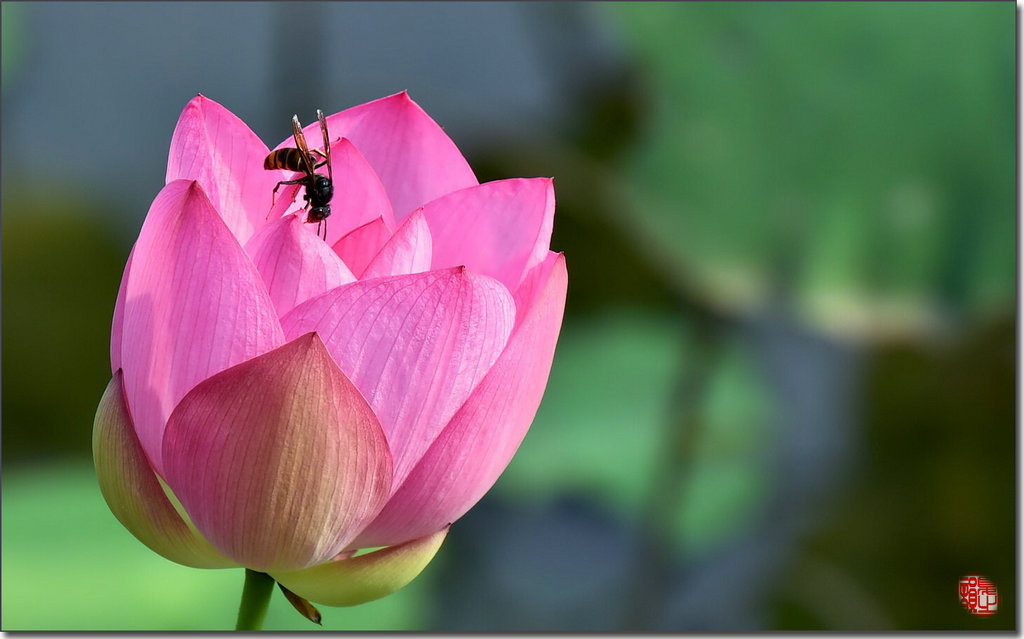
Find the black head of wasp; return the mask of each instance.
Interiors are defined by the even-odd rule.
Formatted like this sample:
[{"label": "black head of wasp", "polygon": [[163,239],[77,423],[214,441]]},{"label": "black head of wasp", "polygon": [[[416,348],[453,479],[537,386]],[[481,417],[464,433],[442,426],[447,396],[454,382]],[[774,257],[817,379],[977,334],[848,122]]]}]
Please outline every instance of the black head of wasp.
[{"label": "black head of wasp", "polygon": [[[308,148],[298,117],[293,115],[292,126],[296,148],[282,148],[271,152],[264,160],[264,169],[269,170],[281,169],[305,173],[301,178],[278,182],[273,191],[272,206],[279,188],[283,185],[298,184],[305,187],[304,198],[306,202],[304,208],[309,208],[306,223],[318,222],[317,233],[319,237],[321,225],[323,225],[323,236],[325,240],[327,235],[326,220],[331,214],[330,204],[333,194],[332,171],[329,139],[327,126],[323,113],[318,108],[317,115],[323,137],[324,151]],[[316,169],[326,164],[328,176],[315,173]],[[315,161],[314,156],[320,161]]]}]

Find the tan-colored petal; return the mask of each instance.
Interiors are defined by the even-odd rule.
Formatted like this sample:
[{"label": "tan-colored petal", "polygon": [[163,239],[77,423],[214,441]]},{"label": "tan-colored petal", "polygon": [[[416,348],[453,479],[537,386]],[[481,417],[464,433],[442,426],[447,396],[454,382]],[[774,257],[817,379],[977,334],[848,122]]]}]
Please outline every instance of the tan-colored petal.
[{"label": "tan-colored petal", "polygon": [[218,373],[199,384],[181,400],[169,419],[163,446],[167,482],[181,501],[195,525],[211,543],[244,566],[263,572],[297,570],[324,562],[343,550],[383,505],[390,491],[392,464],[385,437],[378,420],[364,398],[332,360],[316,333],[308,333],[270,352]]},{"label": "tan-colored petal", "polygon": [[117,369],[101,400],[95,417],[93,435],[93,456],[101,491],[112,512],[126,528],[149,548],[168,559],[184,565],[200,568],[215,568],[234,567],[238,565],[219,552],[184,520],[167,497],[138,440],[124,398],[121,371]]}]

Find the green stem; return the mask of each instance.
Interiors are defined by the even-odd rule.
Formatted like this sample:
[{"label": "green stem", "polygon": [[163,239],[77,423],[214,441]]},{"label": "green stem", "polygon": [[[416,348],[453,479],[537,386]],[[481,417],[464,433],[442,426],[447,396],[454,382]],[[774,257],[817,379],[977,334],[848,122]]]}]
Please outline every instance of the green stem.
[{"label": "green stem", "polygon": [[243,631],[248,630],[260,630],[263,624],[272,592],[275,580],[267,574],[248,569],[246,569],[242,596],[235,630]]}]

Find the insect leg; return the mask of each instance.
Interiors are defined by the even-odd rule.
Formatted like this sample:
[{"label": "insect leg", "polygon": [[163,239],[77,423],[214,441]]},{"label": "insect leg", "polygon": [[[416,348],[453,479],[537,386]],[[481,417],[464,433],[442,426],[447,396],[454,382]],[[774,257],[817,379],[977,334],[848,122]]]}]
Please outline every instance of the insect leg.
[{"label": "insect leg", "polygon": [[[271,212],[276,202],[276,194],[280,187],[280,186],[285,185],[298,184],[302,183],[305,178],[295,179],[297,180],[286,181],[282,181],[278,182],[272,192],[272,201]],[[270,211],[268,211],[267,217],[269,217]],[[294,202],[294,196],[293,199]]]}]

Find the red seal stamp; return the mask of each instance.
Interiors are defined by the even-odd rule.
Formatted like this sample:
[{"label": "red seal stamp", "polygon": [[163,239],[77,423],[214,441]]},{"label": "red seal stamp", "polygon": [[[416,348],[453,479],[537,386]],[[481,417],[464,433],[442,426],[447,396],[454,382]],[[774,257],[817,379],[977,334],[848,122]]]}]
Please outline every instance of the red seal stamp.
[{"label": "red seal stamp", "polygon": [[989,616],[997,612],[999,601],[998,591],[995,586],[986,578],[979,575],[970,575],[960,578],[959,585],[960,602],[971,614],[982,616]]}]

